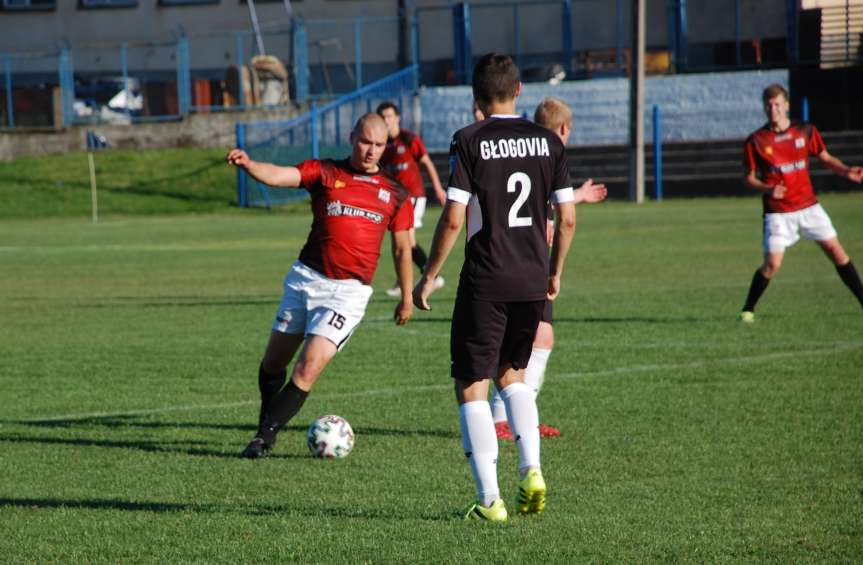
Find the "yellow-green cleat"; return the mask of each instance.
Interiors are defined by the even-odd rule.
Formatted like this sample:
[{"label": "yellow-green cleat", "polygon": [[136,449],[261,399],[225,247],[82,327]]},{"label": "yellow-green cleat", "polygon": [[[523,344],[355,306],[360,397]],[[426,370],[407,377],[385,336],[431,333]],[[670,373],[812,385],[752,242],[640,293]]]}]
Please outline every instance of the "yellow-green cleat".
[{"label": "yellow-green cleat", "polygon": [[751,324],[755,322],[755,316],[754,312],[750,311],[743,311],[738,315],[737,320],[740,322],[748,324]]},{"label": "yellow-green cleat", "polygon": [[538,513],[542,512],[545,506],[546,490],[546,485],[540,470],[538,469],[531,469],[519,483],[516,505],[519,513],[524,514]]},{"label": "yellow-green cleat", "polygon": [[507,522],[508,514],[502,499],[496,499],[489,507],[485,507],[476,502],[469,507],[465,515],[466,520],[472,519],[493,522]]}]

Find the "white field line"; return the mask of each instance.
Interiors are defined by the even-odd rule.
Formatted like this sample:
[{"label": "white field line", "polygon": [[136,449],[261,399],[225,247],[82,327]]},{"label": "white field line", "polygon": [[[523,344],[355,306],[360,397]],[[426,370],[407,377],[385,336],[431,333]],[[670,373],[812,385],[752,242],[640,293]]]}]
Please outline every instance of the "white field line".
[{"label": "white field line", "polygon": [[[727,365],[768,362],[788,358],[836,354],[863,348],[863,343],[844,343],[833,347],[816,349],[769,353],[765,354],[708,360],[685,363],[657,364],[623,367],[594,371],[551,375],[552,379],[562,378],[566,379],[599,376],[629,374],[680,369],[699,369]],[[157,414],[175,412],[231,408],[256,404],[259,400],[248,400],[226,403],[190,405],[110,412],[97,412],[70,414],[40,418],[23,419],[22,422],[45,422]],[[344,398],[368,396],[380,396],[407,393],[436,391],[449,389],[452,385],[448,382],[439,384],[402,387],[390,387],[338,393],[326,393],[316,394],[316,398]]]}]

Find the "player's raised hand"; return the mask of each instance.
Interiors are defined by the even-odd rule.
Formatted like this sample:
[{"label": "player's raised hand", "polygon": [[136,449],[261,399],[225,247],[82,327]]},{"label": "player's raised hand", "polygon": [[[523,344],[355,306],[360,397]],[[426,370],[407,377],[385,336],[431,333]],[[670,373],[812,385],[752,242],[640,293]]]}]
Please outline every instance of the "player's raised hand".
[{"label": "player's raised hand", "polygon": [[607,189],[605,185],[601,183],[593,183],[593,179],[589,179],[583,183],[576,192],[580,192],[581,199],[576,194],[576,202],[595,203],[603,201],[607,195]]},{"label": "player's raised hand", "polygon": [[560,291],[560,285],[561,283],[559,275],[553,275],[548,277],[548,283],[547,300],[554,300]]},{"label": "player's raised hand", "polygon": [[424,273],[419,280],[413,291],[413,302],[416,307],[428,311],[432,309],[428,302],[428,299],[434,290],[434,278],[430,278]]},{"label": "player's raised hand", "polygon": [[848,179],[854,182],[859,183],[863,182],[863,167],[855,166],[849,168],[847,175]]},{"label": "player's raised hand", "polygon": [[771,197],[775,199],[780,200],[784,198],[786,191],[786,186],[780,183],[774,186],[771,191]]},{"label": "player's raised hand", "polygon": [[227,162],[232,165],[245,169],[250,164],[251,160],[247,153],[241,149],[232,149],[228,154],[226,158]]},{"label": "player's raised hand", "polygon": [[397,325],[406,325],[411,318],[413,311],[413,304],[408,300],[401,299],[395,308],[394,319]]}]

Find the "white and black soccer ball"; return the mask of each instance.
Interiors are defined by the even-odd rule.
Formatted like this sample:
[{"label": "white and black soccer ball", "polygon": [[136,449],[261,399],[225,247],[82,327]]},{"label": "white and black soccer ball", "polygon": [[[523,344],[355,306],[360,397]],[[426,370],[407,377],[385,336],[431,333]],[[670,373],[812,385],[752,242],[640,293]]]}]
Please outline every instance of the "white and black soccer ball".
[{"label": "white and black soccer ball", "polygon": [[311,453],[314,457],[330,459],[346,457],[354,447],[354,432],[346,419],[336,415],[325,415],[312,422],[308,430],[307,441]]}]

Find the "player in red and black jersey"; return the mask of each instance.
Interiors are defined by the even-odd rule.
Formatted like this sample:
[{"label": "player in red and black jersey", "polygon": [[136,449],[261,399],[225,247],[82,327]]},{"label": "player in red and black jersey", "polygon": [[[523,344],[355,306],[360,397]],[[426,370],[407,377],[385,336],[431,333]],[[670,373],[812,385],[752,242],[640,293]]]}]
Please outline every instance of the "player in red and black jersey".
[{"label": "player in red and black jersey", "polygon": [[818,202],[809,175],[809,156],[816,156],[835,173],[857,183],[863,182],[863,168],[848,166],[829,153],[815,125],[792,122],[789,118],[790,107],[788,93],[782,85],[772,84],[765,89],[762,96],[768,123],[747,138],[744,148],[745,184],[763,194],[764,226],[763,250],[764,262],[754,274],[746,300],[738,319],[748,323],[753,323],[756,303],[780,268],[787,248],[796,243],[801,235],[816,242],[833,262],[840,277],[863,306],[863,289],[858,272],[840,243],[835,230],[829,217]]},{"label": "player in red and black jersey", "polygon": [[[388,169],[402,185],[408,189],[414,206],[414,229],[410,230],[413,260],[422,273],[427,263],[427,254],[416,240],[415,228],[422,228],[427,198],[420,167],[424,168],[441,205],[445,204],[446,194],[442,187],[436,170],[421,139],[417,134],[401,128],[401,119],[398,107],[392,102],[380,103],[376,111],[386,122],[388,130],[388,140],[387,147],[381,159],[381,165]],[[387,295],[395,297],[399,296],[398,285],[387,290]],[[443,286],[445,280],[439,276],[435,282],[438,288]]]},{"label": "player in red and black jersey", "polygon": [[[413,224],[413,208],[406,189],[378,165],[386,144],[386,125],[377,114],[365,114],[356,124],[351,134],[352,154],[343,161],[307,160],[292,168],[254,161],[243,150],[235,149],[226,156],[229,163],[243,169],[255,179],[273,187],[304,188],[310,192],[313,220],[310,233],[298,259],[285,277],[284,292],[259,371],[261,402],[258,431],[241,456],[257,459],[272,450],[278,432],[300,409],[312,387],[327,364],[344,345],[363,317],[372,289],[370,285],[379,260],[381,244],[386,231],[392,232],[394,255],[402,297],[393,314],[398,325],[406,324],[412,315],[412,270],[409,231]],[[288,381],[287,366],[302,344],[302,350]]]},{"label": "player in red and black jersey", "polygon": [[[451,172],[446,203],[434,236],[428,265],[414,291],[415,304],[426,311],[435,281],[467,218],[467,242],[451,328],[451,373],[455,380],[463,444],[477,487],[478,500],[468,508],[467,517],[496,521],[507,520],[506,508],[500,498],[496,468],[498,444],[488,399],[488,381],[493,379],[506,404],[519,453],[520,476],[517,503],[519,513],[538,513],[544,508],[546,485],[540,470],[538,414],[533,391],[524,383],[523,374],[531,352],[531,346],[547,299],[554,299],[560,291],[561,274],[574,230],[575,210],[563,143],[553,132],[515,115],[516,98],[521,90],[518,69],[509,57],[491,53],[481,58],[473,71],[473,95],[486,119],[455,132],[451,147]],[[546,232],[549,200],[553,203],[557,219],[550,260]]]}]

